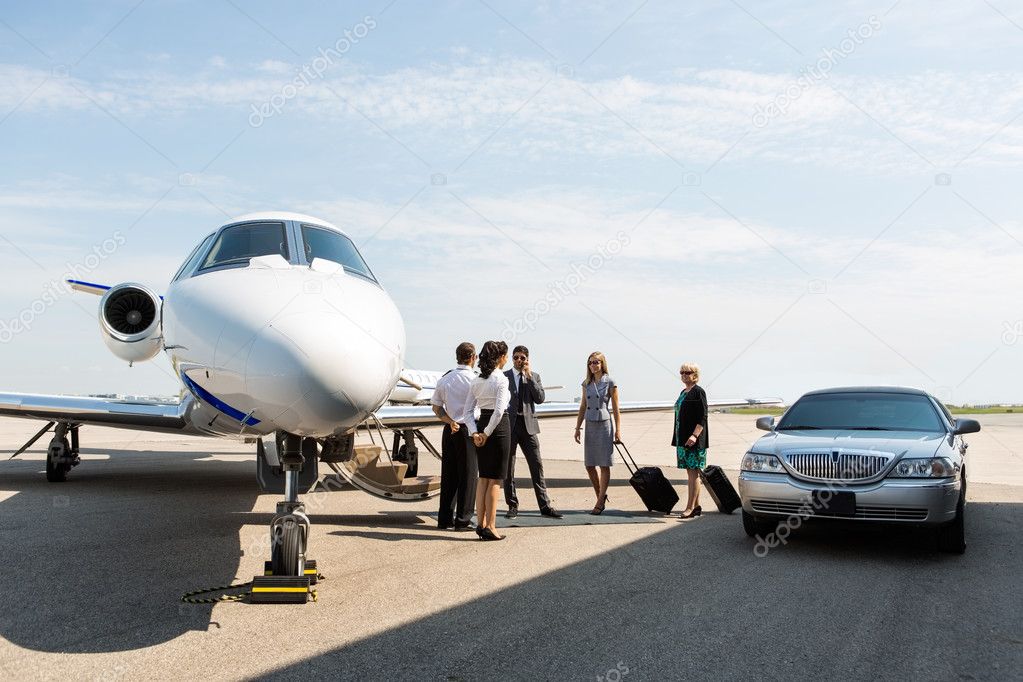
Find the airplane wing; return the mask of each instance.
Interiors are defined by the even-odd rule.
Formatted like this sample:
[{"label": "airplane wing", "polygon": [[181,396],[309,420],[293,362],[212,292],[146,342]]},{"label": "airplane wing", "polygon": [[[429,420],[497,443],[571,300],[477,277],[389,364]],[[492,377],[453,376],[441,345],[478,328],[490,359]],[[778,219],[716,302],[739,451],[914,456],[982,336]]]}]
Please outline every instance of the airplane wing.
[{"label": "airplane wing", "polygon": [[75,423],[117,427],[129,429],[178,433],[192,433],[191,427],[186,417],[186,404],[179,401],[167,401],[163,402],[81,396],[50,395],[15,393],[0,393],[0,416],[6,416],[51,421],[66,421]]},{"label": "airplane wing", "polygon": [[[431,406],[403,405],[385,405],[376,411],[375,415],[384,426],[395,428],[421,428],[433,425],[441,425],[440,421],[434,414]],[[578,415],[579,403],[571,402],[546,402],[535,406],[536,418],[572,417]],[[620,409],[623,413],[672,411],[676,401],[633,401],[620,403]],[[779,398],[764,398],[760,399],[725,400],[712,400],[708,402],[710,408],[782,405],[783,401]]]},{"label": "airplane wing", "polygon": [[87,282],[81,280],[71,279],[67,279],[66,281],[70,286],[73,289],[77,291],[101,296],[111,289],[111,286],[103,284]]}]

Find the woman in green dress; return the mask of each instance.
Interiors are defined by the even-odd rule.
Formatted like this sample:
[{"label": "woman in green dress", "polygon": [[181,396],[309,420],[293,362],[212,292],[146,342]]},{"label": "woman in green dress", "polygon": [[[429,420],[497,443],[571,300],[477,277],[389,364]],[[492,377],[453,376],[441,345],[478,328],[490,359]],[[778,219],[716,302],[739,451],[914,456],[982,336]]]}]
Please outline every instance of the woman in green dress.
[{"label": "woman in green dress", "polygon": [[708,430],[708,404],[705,390],[696,384],[699,380],[699,366],[687,362],[680,367],[680,376],[684,386],[675,405],[675,422],[672,445],[676,447],[677,467],[686,470],[688,499],[686,506],[680,517],[684,519],[699,516],[702,512],[699,502],[700,484],[699,472],[706,466],[706,454],[709,443]]}]

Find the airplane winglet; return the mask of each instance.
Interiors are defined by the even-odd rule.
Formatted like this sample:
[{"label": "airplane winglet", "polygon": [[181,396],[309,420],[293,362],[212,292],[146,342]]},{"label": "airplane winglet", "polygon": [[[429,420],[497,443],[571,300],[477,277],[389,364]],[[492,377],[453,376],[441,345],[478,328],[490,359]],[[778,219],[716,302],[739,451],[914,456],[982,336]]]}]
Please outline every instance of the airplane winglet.
[{"label": "airplane winglet", "polygon": [[74,279],[67,279],[66,281],[74,290],[95,295],[104,295],[111,287],[107,285],[92,283]]}]

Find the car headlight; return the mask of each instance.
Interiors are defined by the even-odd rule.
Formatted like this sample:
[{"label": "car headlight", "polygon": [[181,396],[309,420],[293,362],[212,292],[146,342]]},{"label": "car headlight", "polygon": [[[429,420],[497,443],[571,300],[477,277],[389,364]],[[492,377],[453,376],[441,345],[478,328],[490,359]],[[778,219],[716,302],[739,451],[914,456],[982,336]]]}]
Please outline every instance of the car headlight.
[{"label": "car headlight", "polygon": [[959,465],[954,463],[945,457],[923,459],[904,459],[898,462],[888,477],[903,478],[947,478],[956,476],[959,472]]},{"label": "car headlight", "polygon": [[773,473],[782,473],[785,471],[778,458],[772,455],[768,455],[751,453],[747,453],[742,461],[741,468],[744,471],[751,471]]}]

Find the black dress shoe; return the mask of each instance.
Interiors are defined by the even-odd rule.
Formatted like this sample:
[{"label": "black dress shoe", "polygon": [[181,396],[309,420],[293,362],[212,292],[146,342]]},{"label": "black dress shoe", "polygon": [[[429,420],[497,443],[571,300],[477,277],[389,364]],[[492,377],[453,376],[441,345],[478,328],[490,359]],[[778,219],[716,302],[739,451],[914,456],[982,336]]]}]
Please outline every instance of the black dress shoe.
[{"label": "black dress shoe", "polygon": [[541,511],[541,515],[557,519],[563,518],[563,514],[558,511],[552,507],[549,507]]},{"label": "black dress shoe", "polygon": [[444,530],[446,529],[450,529],[455,527],[455,524],[451,523],[438,523],[438,529]]},{"label": "black dress shoe", "polygon": [[480,534],[481,539],[485,541],[496,541],[503,540],[505,536],[499,536],[494,533],[490,528],[483,528]]},{"label": "black dress shoe", "polygon": [[516,518],[518,514],[518,507],[510,507],[505,514],[505,518],[510,518],[508,519]]},{"label": "black dress shoe", "polygon": [[468,529],[473,526],[471,522],[458,522],[456,521],[453,525],[453,529],[459,531]]}]

